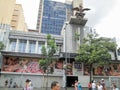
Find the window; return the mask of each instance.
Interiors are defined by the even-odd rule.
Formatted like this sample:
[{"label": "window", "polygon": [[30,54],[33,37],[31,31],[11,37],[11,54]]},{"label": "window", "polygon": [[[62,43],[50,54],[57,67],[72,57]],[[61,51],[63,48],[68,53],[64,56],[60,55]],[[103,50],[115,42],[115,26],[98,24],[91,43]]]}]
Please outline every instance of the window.
[{"label": "window", "polygon": [[15,51],[16,45],[16,40],[11,40],[10,43],[10,51]]},{"label": "window", "polygon": [[25,52],[26,46],[26,40],[20,40],[19,46],[19,50],[17,51],[21,52]]},{"label": "window", "polygon": [[35,41],[30,41],[29,44],[29,53],[35,53],[35,49],[36,43]]}]

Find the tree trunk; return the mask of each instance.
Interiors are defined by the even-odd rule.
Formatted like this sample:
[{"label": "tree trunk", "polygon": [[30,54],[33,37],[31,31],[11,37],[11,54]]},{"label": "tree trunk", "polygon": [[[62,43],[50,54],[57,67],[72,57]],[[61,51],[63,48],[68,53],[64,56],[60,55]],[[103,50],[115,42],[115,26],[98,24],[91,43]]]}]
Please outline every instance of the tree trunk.
[{"label": "tree trunk", "polygon": [[90,64],[90,83],[92,81],[93,77],[92,78],[93,71],[92,64]]}]

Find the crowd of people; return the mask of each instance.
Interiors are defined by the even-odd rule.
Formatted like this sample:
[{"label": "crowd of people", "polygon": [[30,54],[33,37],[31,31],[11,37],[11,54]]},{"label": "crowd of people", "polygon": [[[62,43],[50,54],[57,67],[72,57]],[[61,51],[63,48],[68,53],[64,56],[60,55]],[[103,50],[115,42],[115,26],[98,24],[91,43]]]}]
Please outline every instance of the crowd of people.
[{"label": "crowd of people", "polygon": [[[101,81],[97,81],[93,80],[93,81],[88,83],[88,90],[119,90],[119,89],[115,83],[112,83],[112,85],[110,89],[107,89],[105,82],[105,80],[103,79],[99,80]],[[74,90],[82,90],[82,84],[81,86],[80,81],[75,80],[74,86]]]},{"label": "crowd of people", "polygon": [[[100,79],[102,80],[96,82],[94,79],[93,81],[88,83],[88,90],[107,90],[106,87],[104,79]],[[60,90],[60,86],[61,87],[58,81],[53,81],[51,84],[51,90]],[[31,84],[31,80],[27,79],[26,81],[26,85],[23,90],[33,90],[33,88]],[[76,80],[75,81],[75,82],[73,86],[74,86],[74,90],[82,90],[82,84],[81,86],[80,81]],[[112,82],[112,87],[108,90],[119,90],[119,89],[114,82],[113,84]]]},{"label": "crowd of people", "polygon": [[[102,79],[101,80],[96,82],[94,79],[93,81],[88,83],[88,89],[91,90],[107,90],[105,83],[105,81],[106,80]],[[110,89],[111,90],[119,90],[119,88],[115,85],[117,84],[113,83]]]},{"label": "crowd of people", "polygon": [[9,80],[5,80],[5,87],[12,88],[18,88],[18,86],[16,82],[15,81],[14,83],[12,78]]},{"label": "crowd of people", "polygon": [[[99,80],[101,81],[97,81],[93,80],[93,81],[88,83],[88,90],[108,90],[107,88],[106,87],[105,80],[103,79]],[[24,86],[23,90],[33,90],[33,86],[31,80],[27,79],[25,82],[25,88]],[[51,90],[60,90],[60,86],[59,82],[55,81],[54,80],[51,84]],[[80,81],[76,80],[75,79],[75,83],[71,86],[74,86],[74,90],[82,90],[82,84],[81,86]],[[119,90],[119,89],[115,83],[112,83],[111,88],[109,90],[115,90]],[[6,87],[8,85],[8,81],[6,79],[5,83]],[[14,89],[17,85],[18,84],[14,83],[13,87]]]}]

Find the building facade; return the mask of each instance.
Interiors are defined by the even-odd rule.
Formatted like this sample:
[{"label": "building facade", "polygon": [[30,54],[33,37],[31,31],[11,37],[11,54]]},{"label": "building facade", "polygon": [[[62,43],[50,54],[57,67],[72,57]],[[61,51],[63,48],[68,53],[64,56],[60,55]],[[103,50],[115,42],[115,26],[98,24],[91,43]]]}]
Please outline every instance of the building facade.
[{"label": "building facade", "polygon": [[[71,86],[74,82],[75,79],[85,82],[81,82],[81,83],[83,87],[88,87],[86,86],[89,81],[89,65],[88,65],[81,63],[75,62],[74,56],[77,54],[71,53],[76,50],[76,49],[71,52],[71,49],[69,49],[70,45],[72,45],[74,44],[69,41],[70,44],[67,44],[67,69],[65,70],[64,68],[63,68],[66,61],[66,54],[64,50],[64,36],[54,35],[51,36],[55,38],[55,39],[57,47],[59,47],[59,50],[54,57],[56,58],[55,62],[49,65],[49,73],[43,73],[43,69],[39,66],[39,60],[43,59],[42,58],[41,53],[41,49],[43,45],[46,45],[46,34],[41,34],[37,32],[31,32],[33,31],[26,32],[10,30],[10,26],[4,25],[4,30],[2,29],[0,29],[0,34],[3,35],[1,39],[4,43],[6,45],[5,49],[1,51],[2,58],[0,58],[0,68],[2,69],[1,76],[2,77],[1,80],[2,81],[1,86],[4,87],[4,82],[7,80],[13,80],[12,83],[17,82],[17,83],[19,87],[23,87],[25,84],[25,80],[29,78],[30,80],[31,78],[33,85],[34,83],[34,87],[40,88],[41,87],[46,87],[46,83],[49,82],[48,85],[49,88],[51,82],[54,80],[58,80],[63,87],[67,85],[67,87],[71,87]],[[94,65],[94,74],[93,72],[94,77],[96,80],[100,80],[102,78],[101,77],[106,79],[107,82],[109,78],[110,80],[110,76],[115,77],[115,76],[119,76],[120,72],[119,67],[120,66],[119,61],[117,61],[108,66],[100,66]],[[111,74],[108,72],[106,72],[107,68],[113,68],[113,70]],[[71,30],[68,26],[72,27],[72,25],[68,25],[67,29]],[[86,29],[92,33],[89,28],[86,28]],[[69,38],[74,36],[68,36],[68,40]],[[65,80],[67,81],[65,85]],[[75,38],[73,38],[74,40],[75,42]],[[71,31],[67,32],[70,33]],[[63,78],[67,77],[66,78],[66,79]],[[117,69],[117,73],[116,71]],[[65,73],[66,70],[66,74]]]},{"label": "building facade", "polygon": [[0,24],[6,24],[10,25],[13,30],[26,31],[27,31],[27,26],[25,22],[25,18],[24,18],[22,6],[20,4],[16,4],[16,0],[0,0],[0,13],[1,11],[0,18]]},{"label": "building facade", "polygon": [[[37,23],[37,27],[36,27],[38,31],[42,33],[49,34],[59,35],[61,34],[61,30],[65,21],[66,21],[67,17],[67,16],[71,16],[72,15],[72,11],[70,10],[72,10],[72,6],[71,4],[67,4],[59,2],[48,0],[41,0],[39,5],[38,18]],[[68,13],[68,14],[66,13],[67,11]]]},{"label": "building facade", "polygon": [[26,25],[24,16],[23,12],[23,9],[21,4],[15,4],[13,13],[11,21],[11,24],[10,24],[13,30],[23,31],[27,32],[25,31],[28,31],[27,27],[27,23]]},{"label": "building facade", "polygon": [[0,18],[0,23],[7,24],[9,24],[10,26],[11,22],[13,13],[15,4],[16,4],[16,0],[5,0],[7,1],[3,0],[0,0],[0,13],[1,11]]},{"label": "building facade", "polygon": [[[5,25],[3,30],[3,28],[0,29],[0,35],[2,35],[2,37],[0,37],[1,41],[6,45],[5,49],[1,51],[2,57],[1,55],[0,62],[0,69],[1,67],[2,71],[1,73],[0,71],[1,77],[5,77],[3,78],[1,78],[2,84],[1,86],[4,87],[4,84],[5,80],[9,80],[12,78],[14,84],[15,81],[19,86],[19,87],[23,87],[25,85],[24,80],[28,79],[27,78],[27,77],[32,78],[35,80],[35,77],[37,77],[36,79],[37,83],[41,83],[40,85],[35,84],[35,87],[46,87],[42,84],[44,82],[40,81],[43,79],[43,75],[44,73],[46,77],[46,73],[43,72],[43,68],[42,70],[39,65],[39,60],[42,58],[41,53],[41,49],[43,45],[46,46],[47,40],[47,36],[46,34],[42,34],[35,32],[30,32],[32,31],[26,32],[12,30],[11,31],[10,26]],[[55,61],[59,61],[58,56],[59,56],[59,52],[62,52],[63,42],[63,38],[62,36],[54,35],[51,37],[55,38],[55,42],[57,47],[57,51],[54,57],[57,60]],[[60,67],[50,67],[55,69],[53,70],[55,71],[51,71],[51,68],[49,74],[53,74],[51,73],[55,74],[50,77],[54,79],[55,79],[55,77],[58,77],[62,78],[63,71],[62,69],[58,70],[57,68],[62,68],[61,63]],[[21,78],[19,78],[17,77],[21,76]],[[23,78],[25,78],[22,80],[20,79]],[[41,76],[39,79],[39,75]],[[33,75],[33,76],[30,75],[34,74]],[[9,77],[10,75],[11,77]],[[56,76],[54,77],[52,76]],[[23,76],[24,74],[24,77]],[[12,85],[11,86],[12,88]]]},{"label": "building facade", "polygon": [[[84,64],[79,62],[75,62],[75,56],[79,45],[82,44],[82,39],[87,36],[88,33],[95,33],[93,32],[92,32],[91,28],[87,27],[85,29],[85,25],[87,21],[87,19],[81,20],[77,20],[76,22],[76,18],[73,16],[74,17],[70,18],[70,22],[65,22],[65,23],[62,28],[62,34],[60,35],[52,35],[55,39],[58,50],[56,54],[54,55],[55,61],[49,65],[48,66],[48,73],[44,72],[40,65],[39,66],[39,62],[42,58],[41,53],[41,49],[44,44],[45,47],[47,42],[46,37],[48,35],[39,33],[33,30],[27,30],[30,32],[12,30],[10,25],[8,24],[0,24],[0,40],[6,45],[5,49],[1,51],[0,66],[0,67],[2,71],[0,72],[1,76],[0,78],[2,83],[0,83],[0,86],[4,87],[4,84],[7,79],[9,83],[11,79],[12,80],[12,84],[8,87],[12,87],[14,82],[16,82],[17,83],[19,87],[24,87],[26,78],[27,79],[31,79],[34,86],[39,88],[42,87],[50,87],[51,82],[55,80],[59,81],[62,87],[71,87],[75,80],[79,80],[83,82],[81,82],[82,87],[87,87],[87,85],[89,81],[90,73],[89,69],[89,65]],[[115,76],[120,76],[120,66],[119,61],[114,62],[114,60],[112,64],[111,62],[111,65],[100,66],[94,65],[93,76],[94,79],[99,80],[102,78],[104,78],[107,84],[108,87],[110,83],[109,79],[110,81],[114,80],[115,82]],[[51,5],[55,5],[58,10],[57,6],[60,7],[59,4],[61,5],[62,4],[63,6],[63,3],[56,3],[56,6],[55,3],[56,2],[52,2],[45,0],[43,3],[42,0],[41,1],[40,5],[42,5],[39,10],[40,10],[44,9],[42,8],[44,4],[48,6],[49,6],[49,8],[47,7],[43,7],[48,9],[45,10],[51,9],[50,8],[49,4],[50,5],[49,3],[53,3]],[[59,22],[58,17],[53,17],[55,18],[49,17],[47,17],[43,15],[41,20],[46,22],[46,20],[53,20],[57,18]],[[50,15],[50,13],[46,12],[45,12],[41,14]],[[76,33],[80,35],[76,39]],[[64,68],[65,62],[67,67],[65,67]],[[66,7],[62,7],[62,10],[63,9]],[[110,68],[111,69],[113,70],[111,72]],[[57,22],[58,21],[54,22],[57,23]]]},{"label": "building facade", "polygon": [[73,7],[78,7],[80,3],[81,4],[83,3],[82,0],[75,0],[71,1],[67,0],[66,1],[65,3],[58,2],[49,0],[40,0],[38,15],[37,23],[36,27],[37,31],[38,29],[40,33],[53,34],[60,35],[61,33],[61,32],[64,22],[69,21],[72,14],[76,12],[73,12],[72,10]]}]

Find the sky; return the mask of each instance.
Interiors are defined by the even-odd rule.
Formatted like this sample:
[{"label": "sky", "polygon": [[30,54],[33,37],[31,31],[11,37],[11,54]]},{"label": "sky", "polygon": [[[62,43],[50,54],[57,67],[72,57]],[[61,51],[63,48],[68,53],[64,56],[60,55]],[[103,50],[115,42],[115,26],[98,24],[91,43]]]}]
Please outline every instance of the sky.
[{"label": "sky", "polygon": [[[120,47],[120,24],[119,26],[120,20],[120,0],[83,0],[83,7],[86,8],[86,7],[92,9],[89,11],[87,11],[85,17],[88,18],[88,23],[87,21],[86,26],[88,26],[94,28],[99,35],[100,36],[114,38],[116,38],[118,46]],[[38,12],[39,0],[16,0],[18,4],[22,4],[25,18],[25,20],[28,26],[28,28],[33,29],[37,28],[36,27],[37,19]],[[65,2],[65,0],[55,0],[53,1]]]}]

